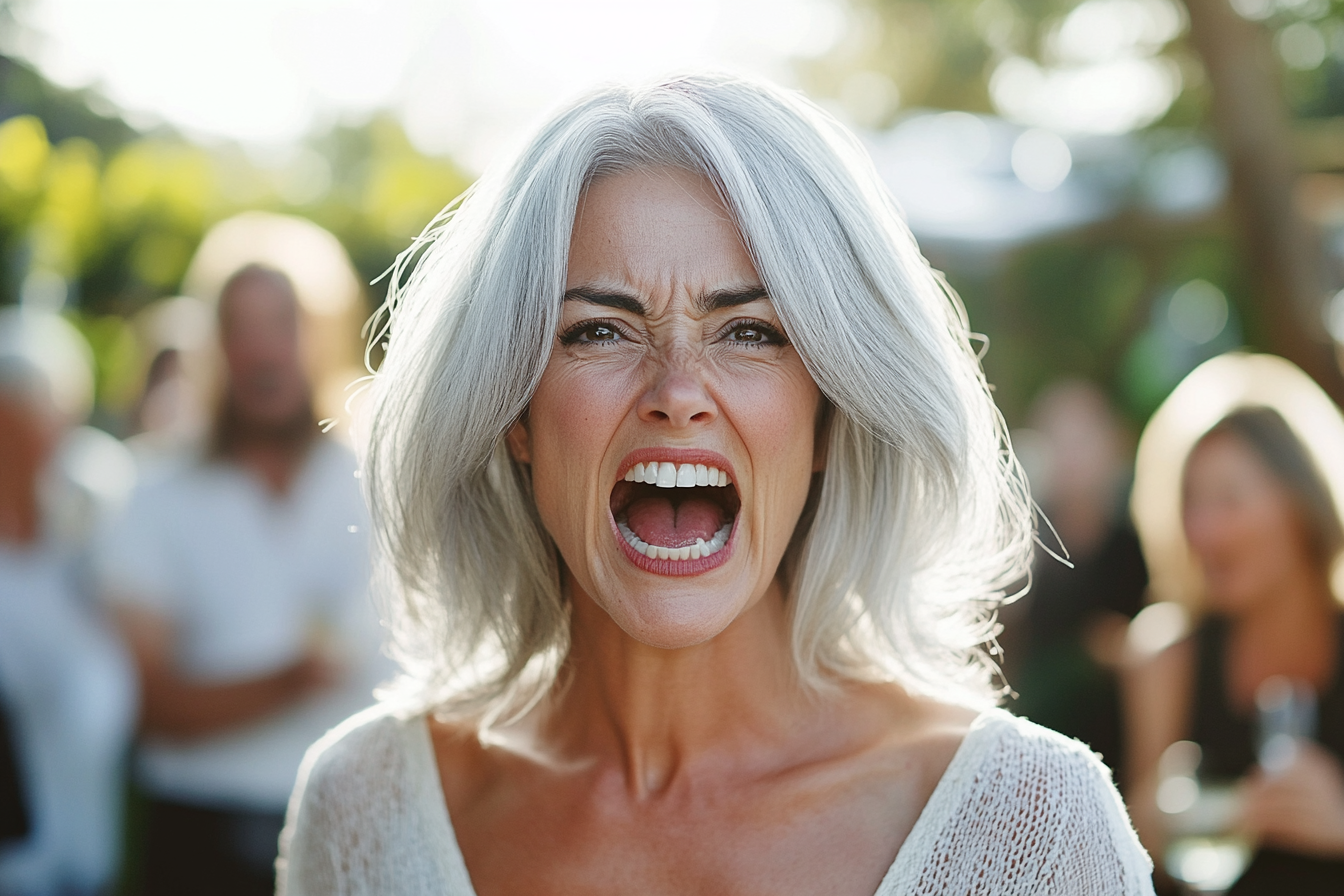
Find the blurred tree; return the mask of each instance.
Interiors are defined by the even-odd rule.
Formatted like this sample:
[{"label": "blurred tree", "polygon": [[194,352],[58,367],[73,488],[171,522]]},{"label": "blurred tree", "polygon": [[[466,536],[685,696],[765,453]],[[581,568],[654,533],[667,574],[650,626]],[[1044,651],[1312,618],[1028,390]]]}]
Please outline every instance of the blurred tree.
[{"label": "blurred tree", "polygon": [[[851,27],[830,54],[800,65],[806,83],[860,126],[884,129],[908,109],[940,108],[999,114],[1027,125],[1095,133],[1147,128],[1159,142],[1163,132],[1186,129],[1209,134],[1222,152],[1229,174],[1229,203],[1207,215],[1172,223],[1130,209],[1115,220],[1013,252],[990,272],[954,249],[931,251],[996,340],[986,364],[1005,387],[1000,394],[1012,419],[1037,385],[1063,374],[1089,374],[1129,394],[1128,406],[1140,421],[1162,395],[1150,384],[1124,383],[1138,371],[1137,353],[1156,351],[1148,324],[1174,286],[1174,271],[1211,280],[1230,298],[1249,342],[1292,358],[1344,402],[1344,384],[1321,319],[1328,292],[1344,284],[1343,271],[1330,270],[1317,225],[1302,218],[1303,193],[1344,190],[1334,175],[1304,191],[1300,172],[1344,170],[1344,119],[1331,119],[1344,113],[1344,2],[1337,0],[1052,0],[849,0]],[[1148,86],[1149,100],[1123,120],[1098,113],[1117,83],[1136,77]],[[1143,283],[1120,289],[1101,271],[1117,257],[1137,259]],[[1223,261],[1193,272],[1179,260],[1211,242]],[[1089,101],[1070,108],[1055,100],[1071,91]]]},{"label": "blurred tree", "polygon": [[[110,105],[92,92],[61,91],[24,63],[0,55],[0,304],[27,301],[64,309],[90,340],[96,354],[101,422],[114,429],[115,413],[130,403],[144,359],[137,357],[125,318],[153,300],[175,294],[198,243],[212,224],[244,209],[261,208],[308,216],[342,240],[366,283],[378,278],[435,214],[469,185],[471,178],[450,160],[427,157],[415,150],[394,118],[380,115],[361,125],[341,125],[278,157],[258,159],[234,145],[200,146],[163,127],[142,135],[116,116],[92,112]],[[0,25],[5,21],[6,4],[0,1]],[[382,298],[369,295],[370,311]]]},{"label": "blurred tree", "polygon": [[[1253,295],[1265,329],[1267,347],[1297,363],[1325,388],[1337,402],[1344,405],[1344,381],[1323,325],[1322,305],[1327,293],[1320,234],[1303,219],[1294,203],[1294,187],[1299,171],[1293,151],[1289,106],[1283,91],[1280,61],[1275,58],[1269,30],[1239,14],[1227,0],[1184,0],[1190,16],[1190,41],[1199,53],[1212,87],[1212,121],[1230,168],[1233,208],[1256,281]],[[1282,27],[1277,36],[1284,62],[1294,63],[1293,34],[1318,35],[1317,26],[1307,22],[1329,18],[1329,3],[1307,0],[1291,4],[1307,14]],[[1272,6],[1259,0],[1237,0],[1245,13],[1270,12]],[[1335,100],[1344,101],[1344,90],[1339,97],[1321,97],[1321,108],[1329,108]],[[1340,12],[1328,24],[1341,36]]]},{"label": "blurred tree", "polygon": [[[51,140],[58,142],[72,136],[83,136],[106,150],[116,148],[137,137],[137,132],[118,116],[108,102],[91,91],[72,91],[55,87],[28,65],[15,59],[0,55],[0,121],[17,115],[40,113]],[[0,29],[14,26],[8,19],[4,4],[0,4]]]}]

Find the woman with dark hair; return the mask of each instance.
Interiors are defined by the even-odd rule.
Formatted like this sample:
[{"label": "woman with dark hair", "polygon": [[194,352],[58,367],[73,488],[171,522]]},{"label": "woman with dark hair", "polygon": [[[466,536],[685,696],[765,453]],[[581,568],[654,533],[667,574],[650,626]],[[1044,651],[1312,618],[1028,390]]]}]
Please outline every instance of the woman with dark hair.
[{"label": "woman with dark hair", "polygon": [[[1182,801],[1161,796],[1162,765],[1170,765],[1180,751],[1165,752],[1177,740],[1198,744],[1198,779],[1205,783],[1236,782],[1241,806],[1231,822],[1255,844],[1254,857],[1229,893],[1339,893],[1344,886],[1344,728],[1344,617],[1330,581],[1344,540],[1330,486],[1304,442],[1276,409],[1252,404],[1235,408],[1197,438],[1184,463],[1180,495],[1183,533],[1201,575],[1206,614],[1192,633],[1156,654],[1132,673],[1130,700],[1134,764],[1139,776],[1131,805],[1149,848],[1156,851],[1181,823],[1173,819]],[[1290,703],[1298,708],[1276,741],[1272,712],[1284,712]]]}]

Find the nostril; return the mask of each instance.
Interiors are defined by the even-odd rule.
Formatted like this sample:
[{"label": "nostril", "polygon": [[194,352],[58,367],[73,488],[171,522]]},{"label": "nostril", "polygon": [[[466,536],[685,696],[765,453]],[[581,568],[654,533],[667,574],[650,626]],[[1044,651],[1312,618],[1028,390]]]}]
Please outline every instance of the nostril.
[{"label": "nostril", "polygon": [[652,422],[667,422],[674,426],[683,426],[693,423],[703,424],[712,420],[716,412],[715,402],[703,377],[699,373],[683,369],[663,370],[648,386],[648,390],[639,401],[639,413],[644,420]]}]

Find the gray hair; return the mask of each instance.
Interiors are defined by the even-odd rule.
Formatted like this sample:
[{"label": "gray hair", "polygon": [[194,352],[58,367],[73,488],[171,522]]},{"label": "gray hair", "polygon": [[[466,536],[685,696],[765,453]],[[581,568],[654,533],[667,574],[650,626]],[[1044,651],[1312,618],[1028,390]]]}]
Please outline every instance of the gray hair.
[{"label": "gray hair", "polygon": [[373,411],[365,474],[394,649],[418,704],[485,720],[519,710],[552,684],[568,647],[569,619],[556,548],[539,520],[523,471],[503,447],[503,436],[523,414],[546,366],[558,328],[572,225],[585,189],[603,175],[640,168],[675,166],[712,181],[733,218],[792,343],[831,407],[827,465],[785,559],[793,654],[801,681],[818,688],[838,678],[897,681],[914,692],[985,703],[991,696],[996,607],[1029,569],[1034,523],[1028,489],[981,371],[964,307],[922,256],[863,148],[840,124],[801,96],[761,83],[725,76],[695,74],[640,88],[606,88],[579,100],[544,126],[510,167],[489,173],[437,219],[399,260],[371,341],[387,348],[373,385]]}]

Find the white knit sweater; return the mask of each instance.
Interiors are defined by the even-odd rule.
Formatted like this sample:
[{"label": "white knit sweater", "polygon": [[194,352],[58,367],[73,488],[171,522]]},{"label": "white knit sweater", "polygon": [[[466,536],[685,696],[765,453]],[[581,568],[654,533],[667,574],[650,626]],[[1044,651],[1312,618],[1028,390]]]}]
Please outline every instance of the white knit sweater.
[{"label": "white knit sweater", "polygon": [[[925,896],[931,894],[1002,896],[1152,896],[1151,863],[1138,842],[1107,770],[1084,745],[995,709],[976,719],[874,896]],[[377,707],[339,726],[309,751],[292,798],[279,861],[279,896],[475,896],[442,796],[432,745],[424,716],[401,719]]]}]

